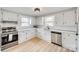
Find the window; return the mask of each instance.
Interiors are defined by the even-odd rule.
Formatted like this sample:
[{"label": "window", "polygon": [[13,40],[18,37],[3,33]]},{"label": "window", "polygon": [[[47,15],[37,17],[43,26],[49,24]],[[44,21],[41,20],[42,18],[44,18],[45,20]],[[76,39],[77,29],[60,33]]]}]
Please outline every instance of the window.
[{"label": "window", "polygon": [[31,22],[31,19],[26,17],[27,18],[21,18],[21,26],[30,26]]},{"label": "window", "polygon": [[54,26],[55,16],[49,16],[51,17],[46,17],[45,20],[45,25],[48,26]]}]

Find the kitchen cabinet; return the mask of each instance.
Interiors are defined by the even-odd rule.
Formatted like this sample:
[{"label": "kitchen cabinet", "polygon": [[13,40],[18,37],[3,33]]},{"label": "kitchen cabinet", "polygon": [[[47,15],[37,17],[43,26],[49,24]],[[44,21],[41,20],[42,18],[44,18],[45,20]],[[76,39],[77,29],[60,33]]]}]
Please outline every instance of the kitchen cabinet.
[{"label": "kitchen cabinet", "polygon": [[35,17],[31,17],[31,25],[36,25],[36,18]]},{"label": "kitchen cabinet", "polygon": [[2,19],[2,14],[0,9],[0,23]]},{"label": "kitchen cabinet", "polygon": [[24,43],[22,42],[26,41],[27,37],[27,33],[25,31],[21,31],[18,33],[19,37],[19,43]]},{"label": "kitchen cabinet", "polygon": [[78,24],[78,28],[79,26],[79,8],[77,8],[77,12],[78,20],[77,18]]},{"label": "kitchen cabinet", "polygon": [[44,35],[43,39],[48,42],[51,43],[51,32],[48,30],[44,30]]},{"label": "kitchen cabinet", "polygon": [[[79,8],[77,8],[77,16],[78,16],[77,22],[78,22],[78,34],[79,34]],[[78,38],[79,39],[79,37]],[[79,35],[78,36],[79,36]]]},{"label": "kitchen cabinet", "polygon": [[65,48],[69,49],[73,51],[76,51],[77,46],[76,45],[77,41],[76,43],[76,37],[77,39],[76,34],[75,32],[63,32],[62,35],[62,46]]},{"label": "kitchen cabinet", "polygon": [[35,31],[37,30],[34,29],[25,29],[27,30],[19,31],[19,43],[21,43],[31,39],[35,37],[36,35]]},{"label": "kitchen cabinet", "polygon": [[41,39],[43,39],[44,30],[42,28],[38,28],[37,31],[37,37]]},{"label": "kitchen cabinet", "polygon": [[2,20],[2,13],[0,9],[0,28],[2,24],[1,22]]},{"label": "kitchen cabinet", "polygon": [[36,37],[36,30],[34,29],[30,29],[32,30],[28,30],[27,33],[27,40],[31,39],[35,37]]},{"label": "kitchen cabinet", "polygon": [[17,14],[5,11],[3,11],[3,21],[17,21]]},{"label": "kitchen cabinet", "polygon": [[75,26],[76,24],[75,25],[76,19],[76,15],[75,10],[72,10],[64,12],[64,24],[62,25],[67,26]]},{"label": "kitchen cabinet", "polygon": [[63,14],[65,13],[59,13],[55,15],[55,21],[56,21],[55,25],[60,26],[62,26],[64,22],[64,17],[63,19],[64,15]]},{"label": "kitchen cabinet", "polygon": [[77,50],[79,53],[79,35],[77,38]]},{"label": "kitchen cabinet", "polygon": [[77,36],[77,50],[79,53],[79,36]]},{"label": "kitchen cabinet", "polygon": [[42,29],[37,29],[37,37],[48,42],[51,42],[51,32],[48,30],[43,29],[45,28],[40,28]]},{"label": "kitchen cabinet", "polygon": [[78,50],[77,51],[79,52],[79,8],[77,8],[77,11],[78,15],[77,13],[78,19],[77,18],[78,24],[78,34],[77,41],[78,39],[77,44],[77,48]]},{"label": "kitchen cabinet", "polygon": [[44,25],[44,17],[37,17],[36,20],[37,18],[36,23],[38,25]]},{"label": "kitchen cabinet", "polygon": [[77,10],[69,10],[71,11],[67,11],[60,13],[59,13],[55,15],[56,25],[61,26],[75,26],[76,24],[75,25],[76,19],[76,15],[75,11]]}]

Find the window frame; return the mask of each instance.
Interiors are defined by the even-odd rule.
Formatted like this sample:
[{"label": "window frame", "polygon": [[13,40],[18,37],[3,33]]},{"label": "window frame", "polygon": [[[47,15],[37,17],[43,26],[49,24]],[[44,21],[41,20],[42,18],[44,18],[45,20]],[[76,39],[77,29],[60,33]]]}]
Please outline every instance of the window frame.
[{"label": "window frame", "polygon": [[[55,20],[55,16],[47,16],[46,18],[45,16],[45,26],[54,26],[55,22]],[[50,21],[48,19],[49,17],[53,20]],[[47,24],[48,22],[49,24],[49,25]],[[51,23],[53,25],[50,25]],[[53,19],[52,17],[53,17],[54,17]]]},{"label": "window frame", "polygon": [[[31,24],[31,17],[21,17],[21,23],[21,27],[30,26]],[[22,22],[22,18],[27,18],[28,21],[27,22],[23,21]],[[23,22],[24,23],[29,24],[24,26],[23,24],[22,26]]]}]

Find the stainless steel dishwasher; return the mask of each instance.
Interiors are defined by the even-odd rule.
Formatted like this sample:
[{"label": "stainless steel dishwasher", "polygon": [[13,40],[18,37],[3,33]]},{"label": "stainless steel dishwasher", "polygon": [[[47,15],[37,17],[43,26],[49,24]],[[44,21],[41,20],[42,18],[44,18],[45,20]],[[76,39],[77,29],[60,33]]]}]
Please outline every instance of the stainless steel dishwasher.
[{"label": "stainless steel dishwasher", "polygon": [[62,34],[59,32],[51,31],[51,43],[53,43],[57,45],[62,46]]}]

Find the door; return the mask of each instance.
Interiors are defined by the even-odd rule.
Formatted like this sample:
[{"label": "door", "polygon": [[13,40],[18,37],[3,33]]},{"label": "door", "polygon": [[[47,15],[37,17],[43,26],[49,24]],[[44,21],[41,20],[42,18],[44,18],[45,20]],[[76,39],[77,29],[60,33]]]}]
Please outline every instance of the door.
[{"label": "door", "polygon": [[77,39],[76,34],[75,32],[63,32],[62,35],[62,46],[65,48],[69,49],[73,51],[76,51],[76,37]]},{"label": "door", "polygon": [[44,25],[44,17],[38,17],[36,21],[37,25]]},{"label": "door", "polygon": [[18,41],[18,34],[13,34],[12,39],[12,41]]},{"label": "door", "polygon": [[20,31],[22,32],[19,32],[19,40],[18,38],[19,42],[20,43],[21,43],[25,41],[26,41],[27,37],[26,35],[28,34],[24,31]]},{"label": "door", "polygon": [[8,41],[9,35],[2,35],[1,38],[1,45],[4,45],[8,43]]}]

